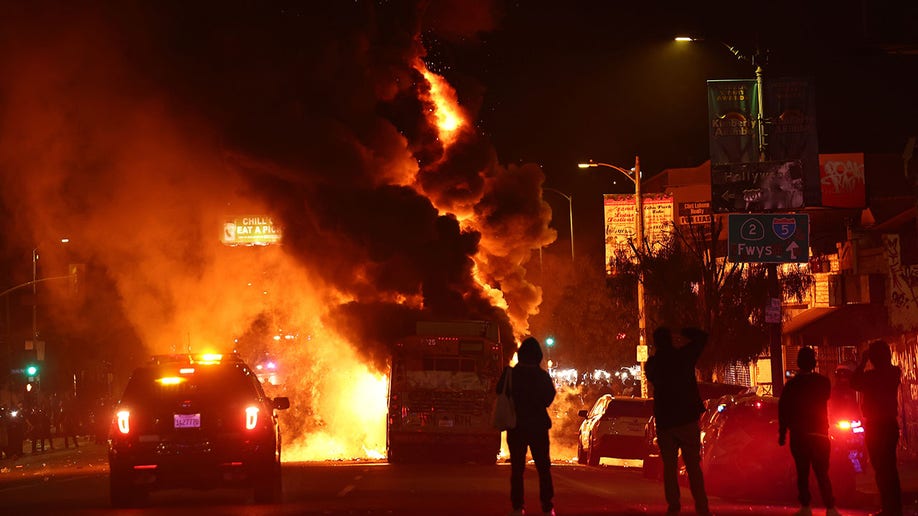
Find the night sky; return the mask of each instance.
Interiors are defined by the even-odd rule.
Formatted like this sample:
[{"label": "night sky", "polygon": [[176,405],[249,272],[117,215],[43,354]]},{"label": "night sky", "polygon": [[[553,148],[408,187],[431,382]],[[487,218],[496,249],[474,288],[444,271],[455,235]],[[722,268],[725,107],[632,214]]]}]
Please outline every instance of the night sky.
[{"label": "night sky", "polygon": [[[698,166],[708,159],[705,80],[753,78],[753,65],[736,59],[720,42],[729,43],[748,55],[759,49],[767,77],[808,76],[815,79],[820,152],[901,153],[909,136],[918,134],[918,55],[914,55],[918,9],[893,2],[836,1],[830,9],[794,2],[672,2],[400,1],[139,2],[41,2],[2,5],[0,35],[0,122],[6,137],[0,145],[0,163],[4,168],[4,208],[13,228],[3,236],[17,253],[56,232],[83,230],[76,240],[86,242],[114,268],[148,257],[207,261],[199,247],[220,214],[270,208],[286,228],[287,249],[309,268],[342,281],[337,286],[358,297],[362,280],[405,296],[420,282],[429,302],[439,295],[443,310],[460,302],[471,281],[470,258],[477,246],[488,248],[489,282],[507,293],[517,284],[523,320],[537,298],[523,271],[532,250],[555,241],[547,251],[564,254],[568,240],[567,202],[555,195],[543,196],[556,215],[549,231],[540,185],[573,194],[576,246],[602,266],[601,194],[629,192],[632,185],[603,171],[578,169],[575,163],[590,159],[630,167],[639,153],[645,178],[665,168]],[[474,130],[447,151],[424,114],[427,83],[413,64],[418,58],[451,83]],[[474,218],[482,241],[438,220],[438,211]],[[680,32],[705,37],[703,42],[680,46],[672,40]],[[161,220],[190,220],[194,229],[176,232]],[[132,233],[134,227],[151,228],[134,241],[110,237]]]},{"label": "night sky", "polygon": [[[918,134],[918,53],[918,9],[898,2],[833,2],[831,9],[807,2],[650,2],[638,7],[621,2],[521,2],[503,3],[495,29],[458,42],[430,37],[433,60],[447,63],[445,74],[456,84],[475,83],[483,90],[481,126],[495,145],[502,161],[540,163],[547,176],[546,185],[575,195],[575,224],[586,235],[601,235],[601,193],[627,192],[634,188],[625,180],[612,185],[608,169],[578,170],[574,164],[591,159],[629,168],[639,153],[644,174],[652,175],[666,168],[698,166],[708,159],[706,79],[754,79],[753,64],[736,59],[723,43],[731,44],[745,54],[768,53],[763,65],[765,81],[770,77],[810,77],[815,81],[820,153],[856,152],[901,154],[909,137]],[[559,239],[566,239],[566,201],[554,195],[545,195],[558,216]],[[601,251],[601,242],[577,236],[580,249]],[[686,44],[673,42],[674,34],[702,36],[704,41]]]}]

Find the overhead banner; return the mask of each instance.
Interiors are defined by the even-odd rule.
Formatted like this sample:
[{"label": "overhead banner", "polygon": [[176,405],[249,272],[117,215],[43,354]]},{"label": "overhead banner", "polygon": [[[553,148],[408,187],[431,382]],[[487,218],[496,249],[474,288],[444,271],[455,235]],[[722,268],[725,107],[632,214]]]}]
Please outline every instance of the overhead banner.
[{"label": "overhead banner", "polygon": [[255,215],[238,217],[226,221],[223,226],[222,243],[229,246],[246,245],[246,246],[275,244],[281,241],[281,229],[275,225],[271,217]]},{"label": "overhead banner", "polygon": [[[633,256],[633,251],[631,245],[635,238],[636,228],[636,213],[635,198],[633,194],[604,194],[604,208],[606,239],[606,261],[607,273],[611,273],[611,263],[616,255],[623,253],[627,256]],[[645,240],[651,248],[656,244],[667,240],[673,229],[673,196],[669,194],[644,194],[642,198],[644,233]]]},{"label": "overhead banner", "polygon": [[815,104],[815,87],[812,80],[804,78],[779,78],[766,80],[764,87],[765,118],[770,124],[767,133],[767,156],[769,161],[798,161],[803,171],[804,189],[804,204],[810,206],[817,206],[821,205],[820,171]]},{"label": "overhead banner", "polygon": [[711,161],[712,165],[733,163],[754,162],[759,160],[757,119],[759,111],[757,84],[755,80],[707,80],[709,119],[709,140]]},{"label": "overhead banner", "polygon": [[804,206],[804,190],[803,169],[798,161],[771,161],[734,164],[712,165],[711,177],[712,189],[712,201],[714,212],[721,213],[759,211],[761,212],[799,209]]},{"label": "overhead banner", "polygon": [[821,196],[823,206],[827,207],[848,208],[866,208],[866,191],[864,157],[864,153],[851,153],[849,154],[823,154],[819,155]]}]

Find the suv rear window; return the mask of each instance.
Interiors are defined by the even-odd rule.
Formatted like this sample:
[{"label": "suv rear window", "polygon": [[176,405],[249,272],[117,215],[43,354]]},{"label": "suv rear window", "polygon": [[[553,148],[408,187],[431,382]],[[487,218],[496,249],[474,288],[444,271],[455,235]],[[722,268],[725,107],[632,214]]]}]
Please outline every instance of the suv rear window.
[{"label": "suv rear window", "polygon": [[645,417],[649,418],[653,412],[651,403],[622,401],[612,400],[604,413],[604,417]]},{"label": "suv rear window", "polygon": [[125,391],[122,402],[129,403],[136,401],[148,403],[157,401],[171,404],[192,397],[203,402],[221,405],[229,401],[237,403],[256,400],[263,395],[255,375],[245,369],[233,366],[188,366],[195,372],[182,374],[177,369],[145,368],[137,370],[131,379]]}]

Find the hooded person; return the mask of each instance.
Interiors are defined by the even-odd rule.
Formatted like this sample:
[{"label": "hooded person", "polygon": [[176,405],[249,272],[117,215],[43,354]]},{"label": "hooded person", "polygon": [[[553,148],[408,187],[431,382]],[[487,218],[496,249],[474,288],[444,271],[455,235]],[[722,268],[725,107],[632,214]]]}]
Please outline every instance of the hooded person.
[{"label": "hooded person", "polygon": [[510,494],[512,509],[511,515],[524,515],[524,487],[523,476],[526,464],[527,448],[531,454],[539,476],[539,496],[542,513],[546,515],[555,515],[553,500],[554,493],[550,465],[549,429],[553,426],[547,410],[553,401],[556,394],[554,384],[548,372],[540,367],[543,355],[539,341],[532,336],[524,339],[517,351],[518,362],[514,368],[506,367],[497,385],[497,392],[502,392],[505,380],[510,382],[509,388],[516,412],[517,420],[516,427],[507,431],[506,436],[511,464]]},{"label": "hooded person", "polygon": [[795,465],[797,479],[798,499],[801,507],[794,516],[812,516],[811,504],[812,498],[809,486],[810,470],[813,471],[828,516],[838,516],[829,471],[831,443],[828,433],[828,404],[831,394],[831,384],[829,379],[815,371],[817,364],[815,349],[808,347],[804,347],[799,350],[797,357],[798,372],[785,385],[779,399],[779,429],[778,444],[782,446],[786,443],[786,435],[790,433],[790,449]]},{"label": "hooded person", "polygon": [[[898,423],[898,398],[901,380],[901,369],[892,363],[892,352],[888,344],[882,340],[872,341],[866,353],[851,376],[851,386],[862,394],[862,410],[865,441],[870,461],[873,467],[882,507],[881,516],[901,516],[903,512],[901,485],[898,471],[897,452],[900,429]],[[871,369],[866,369],[869,362]]]},{"label": "hooded person", "polygon": [[684,328],[681,332],[680,346],[676,346],[671,329],[662,325],[653,332],[654,355],[649,358],[646,364],[646,376],[653,386],[654,396],[654,418],[663,467],[664,493],[667,504],[667,514],[679,514],[681,507],[678,474],[678,458],[681,450],[697,515],[710,515],[709,502],[706,494],[700,462],[700,449],[701,445],[699,419],[705,409],[699,392],[695,371],[696,364],[708,340],[708,333],[696,328]]}]

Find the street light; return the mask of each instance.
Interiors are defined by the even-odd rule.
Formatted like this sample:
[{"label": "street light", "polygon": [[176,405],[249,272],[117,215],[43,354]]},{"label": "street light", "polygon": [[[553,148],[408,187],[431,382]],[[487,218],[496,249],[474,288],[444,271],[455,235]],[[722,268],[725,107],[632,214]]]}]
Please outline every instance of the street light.
[{"label": "street light", "polygon": [[572,200],[572,195],[568,195],[556,189],[547,187],[543,187],[543,190],[553,192],[561,196],[567,200],[569,205],[570,239],[571,237],[571,257],[573,263],[575,260],[574,244],[573,223]]},{"label": "street light", "polygon": [[[751,56],[745,55],[733,46],[721,41],[720,43],[726,47],[734,56],[737,60],[749,62],[755,69],[758,108],[757,117],[759,157],[759,162],[764,162],[766,158],[766,137],[764,127],[764,105],[763,72],[762,63],[767,57],[767,50],[764,54],[757,48]],[[769,337],[769,351],[771,358],[772,382],[772,394],[779,397],[784,387],[784,368],[781,343],[782,327],[781,319],[779,317],[776,323],[771,323],[771,329]],[[766,276],[770,297],[781,296],[781,287],[778,279],[777,264],[773,263],[766,263]],[[692,42],[703,40],[700,38],[677,36],[674,40]]]},{"label": "street light", "polygon": [[[635,236],[638,242],[636,249],[640,257],[645,250],[644,229],[644,222],[641,187],[639,156],[635,156],[635,164],[633,169],[629,171],[621,167],[606,163],[590,161],[586,163],[579,163],[578,168],[590,168],[603,167],[613,169],[627,177],[635,185]],[[639,331],[639,343],[638,352],[641,369],[641,397],[648,397],[648,389],[645,368],[647,349],[640,346],[646,346],[646,323],[644,277],[643,269],[639,264],[638,271],[639,275],[637,287]]]},{"label": "street light", "polygon": [[[756,125],[758,129],[757,133],[759,156],[759,161],[765,161],[766,157],[765,152],[766,146],[764,126],[765,117],[764,115],[763,92],[763,73],[762,62],[764,59],[761,53],[757,48],[754,54],[750,56],[744,54],[734,46],[719,40],[719,43],[729,50],[737,60],[748,62],[754,66],[756,78],[758,108]],[[681,43],[688,42],[697,42],[704,41],[704,38],[684,35],[677,35],[674,40]]]}]

